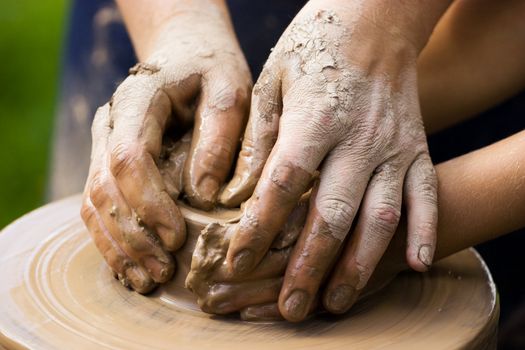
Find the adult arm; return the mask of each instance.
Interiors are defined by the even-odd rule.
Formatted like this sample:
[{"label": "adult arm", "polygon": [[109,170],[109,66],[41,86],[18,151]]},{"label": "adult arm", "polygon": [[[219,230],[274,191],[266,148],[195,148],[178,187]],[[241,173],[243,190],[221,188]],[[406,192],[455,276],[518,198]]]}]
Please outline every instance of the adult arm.
[{"label": "adult arm", "polygon": [[364,238],[349,244],[357,244],[354,269],[360,273],[358,290],[364,287],[392,237],[399,221],[402,197],[412,200],[408,219],[411,223],[408,235],[408,261],[411,266],[420,271],[427,270],[433,258],[437,220],[436,176],[430,159],[418,102],[416,60],[441,15],[449,5],[449,1],[332,1],[311,0],[302,9],[280,39],[269,58],[253,91],[251,114],[234,176],[219,198],[225,205],[237,205],[255,191],[246,204],[239,228],[232,239],[227,261],[232,270],[239,275],[250,271],[258,264],[299,199],[309,185],[313,174],[319,169],[321,176],[313,196],[306,225],[301,235],[300,248],[295,250],[289,264],[280,298],[280,309],[284,317],[292,321],[303,320],[321,283],[326,276],[354,221],[359,229],[355,234]]},{"label": "adult arm", "polygon": [[[440,259],[472,246],[485,242],[525,226],[525,149],[525,131],[479,150],[437,165],[440,221],[438,227],[436,259]],[[227,274],[223,262],[232,228],[224,228],[224,240],[202,240],[198,245],[203,245],[204,251],[222,252],[222,258],[211,271],[205,256],[194,255],[191,275],[205,276],[199,285],[193,285],[194,276],[190,280],[200,304],[206,312],[222,314],[241,310],[242,318],[258,320],[281,317],[277,306],[277,302],[290,247],[280,250],[273,250],[266,255],[254,273],[240,279]],[[334,313],[342,313],[348,310],[361,295],[370,293],[382,287],[400,271],[409,268],[406,262],[406,222],[404,219],[364,291],[355,290],[357,279],[348,281],[344,270],[351,264],[348,248],[342,252],[341,258],[333,271],[333,277],[327,285],[321,298],[325,308]],[[290,216],[295,225],[301,225],[301,216]],[[350,239],[360,239],[351,233]],[[214,246],[220,241],[221,247]]]}]

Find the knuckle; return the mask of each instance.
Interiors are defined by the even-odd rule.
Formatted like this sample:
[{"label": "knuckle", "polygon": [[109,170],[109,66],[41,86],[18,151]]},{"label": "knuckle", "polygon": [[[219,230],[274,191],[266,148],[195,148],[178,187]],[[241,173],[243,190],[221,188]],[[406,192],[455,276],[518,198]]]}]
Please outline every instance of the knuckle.
[{"label": "knuckle", "polygon": [[113,148],[111,152],[110,163],[110,169],[113,175],[118,178],[120,174],[127,172],[133,169],[133,164],[142,160],[143,158],[143,153],[138,146],[134,146],[127,144],[123,143],[119,143]]},{"label": "knuckle", "polygon": [[282,194],[287,195],[294,195],[301,190],[306,181],[305,177],[309,177],[305,175],[306,171],[297,166],[290,163],[286,163],[284,164],[279,164],[275,167],[271,173],[270,177],[270,181],[274,189],[275,189]]},{"label": "knuckle", "polygon": [[437,206],[437,185],[433,183],[428,182],[424,182],[416,186],[416,190],[419,194],[421,198],[424,202],[433,206]]},{"label": "knuckle", "polygon": [[99,208],[104,205],[105,202],[108,198],[108,182],[106,176],[99,173],[94,175],[89,190],[89,197],[92,203],[95,208]]},{"label": "knuckle", "polygon": [[144,94],[144,92],[148,92],[149,94],[154,95],[158,87],[155,80],[152,76],[139,74],[137,75],[129,75],[116,89],[114,94],[113,105],[116,106],[121,102],[123,102],[128,99],[135,98]]},{"label": "knuckle", "polygon": [[342,236],[346,234],[350,227],[356,211],[356,205],[350,200],[340,196],[327,196],[319,198],[318,207],[321,215],[332,231],[335,232]]},{"label": "knuckle", "polygon": [[80,214],[82,219],[86,225],[89,225],[92,220],[94,216],[94,210],[91,206],[84,202],[81,207]]},{"label": "knuckle", "polygon": [[228,301],[230,293],[226,292],[229,288],[223,288],[220,284],[212,285],[205,295],[199,300],[199,304],[203,311],[210,313],[224,313],[224,309],[230,304]]},{"label": "knuckle", "polygon": [[340,138],[340,133],[343,129],[340,122],[334,115],[333,110],[328,106],[322,103],[319,105],[312,106],[308,104],[301,105],[298,101],[296,105],[286,105],[286,111],[282,117],[283,122],[300,131],[300,134],[306,135],[317,140],[326,140],[326,134],[337,136],[333,137],[330,141],[335,142],[335,140]]},{"label": "knuckle", "polygon": [[147,240],[144,235],[145,230],[142,226],[141,228],[135,228],[124,230],[122,230],[122,237],[124,241],[133,251],[138,252],[144,252],[148,251],[151,246],[148,244]]},{"label": "knuckle", "polygon": [[240,226],[245,229],[250,231],[257,231],[259,228],[259,220],[258,215],[251,210],[247,209],[244,214],[241,218],[240,222]]},{"label": "knuckle", "polygon": [[386,203],[382,203],[373,208],[371,214],[373,231],[377,232],[379,234],[383,234],[394,231],[396,228],[400,219],[401,214],[399,209],[393,205]]},{"label": "knuckle", "polygon": [[206,168],[211,170],[216,169],[228,169],[230,165],[231,159],[233,156],[234,147],[233,143],[231,139],[227,137],[222,136],[211,140],[204,140],[203,144],[208,145],[203,151],[203,158],[200,163]]},{"label": "knuckle", "polygon": [[107,249],[106,251],[102,252],[104,258],[109,267],[115,272],[119,273],[123,273],[125,269],[126,262],[124,258],[120,255],[116,253],[113,249]]},{"label": "knuckle", "polygon": [[233,108],[239,108],[243,109],[246,108],[249,102],[250,90],[249,88],[239,87],[237,82],[226,82],[223,86],[217,89],[214,93],[211,101],[210,102],[212,106],[220,110],[227,110]]}]

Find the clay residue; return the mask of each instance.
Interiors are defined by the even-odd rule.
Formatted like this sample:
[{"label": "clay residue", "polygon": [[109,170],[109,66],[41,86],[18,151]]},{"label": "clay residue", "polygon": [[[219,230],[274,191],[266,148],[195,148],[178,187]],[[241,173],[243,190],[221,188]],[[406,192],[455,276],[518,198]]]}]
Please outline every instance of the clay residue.
[{"label": "clay residue", "polygon": [[[239,227],[239,221],[224,224],[216,223],[211,223],[204,228],[198,238],[193,253],[190,271],[186,279],[185,286],[197,296],[199,306],[206,312],[222,314],[237,311],[241,311],[248,307],[250,312],[245,312],[251,320],[255,319],[253,309],[256,314],[261,313],[261,319],[271,318],[267,312],[262,312],[257,308],[260,303],[261,310],[265,310],[265,304],[276,301],[281,287],[284,274],[291,251],[302,229],[306,216],[309,193],[302,198],[285,225],[273,243],[271,248],[259,264],[248,274],[241,276],[232,275],[226,265],[225,261],[231,238]],[[256,291],[262,291],[259,295]]]},{"label": "clay residue", "polygon": [[300,67],[304,74],[309,74],[320,73],[326,68],[337,68],[337,62],[336,60],[338,43],[327,37],[328,26],[340,26],[340,21],[336,14],[332,11],[325,11],[321,10],[303,22],[296,22],[291,26],[283,44],[284,50],[287,54],[293,53],[298,55],[300,59]]},{"label": "clay residue", "polygon": [[151,75],[160,71],[160,68],[152,64],[144,63],[137,63],[137,64],[129,69],[129,74],[132,75],[141,75],[139,74]]},{"label": "clay residue", "polygon": [[166,186],[166,189],[171,198],[175,200],[178,199],[184,187],[183,180],[183,173],[184,167],[190,147],[191,141],[191,130],[183,136],[179,141],[175,142],[171,140],[165,140],[161,153],[160,158],[159,170]]},{"label": "clay residue", "polygon": [[190,290],[199,296],[199,305],[201,305],[206,298],[210,288],[214,281],[211,278],[214,272],[224,261],[231,237],[234,224],[229,224],[223,225],[216,223],[211,223],[203,229],[197,241],[193,254],[191,265],[191,269],[186,279],[185,286]]}]

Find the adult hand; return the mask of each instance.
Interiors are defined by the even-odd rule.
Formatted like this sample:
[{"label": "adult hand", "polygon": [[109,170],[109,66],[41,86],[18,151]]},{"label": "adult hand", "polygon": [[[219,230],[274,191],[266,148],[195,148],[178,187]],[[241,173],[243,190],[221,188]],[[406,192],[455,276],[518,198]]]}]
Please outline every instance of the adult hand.
[{"label": "adult hand", "polygon": [[[431,265],[435,248],[437,217],[437,180],[429,154],[418,102],[416,71],[416,59],[432,28],[448,3],[423,2],[411,5],[392,5],[383,2],[329,1],[311,0],[299,13],[274,48],[253,91],[251,113],[234,177],[221,194],[220,201],[227,206],[237,205],[255,188],[254,193],[245,205],[244,214],[232,239],[226,261],[234,274],[242,275],[254,269],[265,254],[316,170],[320,170],[320,181],[314,191],[306,224],[290,258],[279,300],[280,313],[289,321],[299,321],[305,318],[322,281],[327,277],[341,250],[347,250],[339,269],[337,282],[323,298],[326,309],[337,314],[346,311],[367,283],[397,227],[404,198],[408,211],[407,259],[410,267],[422,272]],[[352,240],[346,243],[346,238],[355,220]]]},{"label": "adult hand", "polygon": [[240,311],[243,319],[255,320],[276,319],[282,318],[275,306],[282,284],[285,269],[293,246],[296,242],[305,221],[309,196],[305,195],[299,202],[288,218],[286,223],[268,252],[254,271],[248,275],[242,276],[232,275],[224,262],[230,241],[238,223],[230,223],[222,225],[217,223],[210,224],[202,231],[197,241],[193,252],[191,268],[186,280],[186,287],[196,295],[198,304],[204,312],[218,314],[225,314]]},{"label": "adult hand", "polygon": [[[237,223],[222,225],[215,223],[207,226],[201,233],[194,249],[191,268],[186,280],[186,286],[196,295],[198,304],[204,312],[216,314],[227,314],[239,311],[241,319],[252,321],[258,321],[282,319],[277,303],[289,257],[305,221],[309,196],[305,194],[288,218],[286,224],[259,265],[249,274],[242,276],[233,276],[224,263],[227,250],[232,236],[235,231]],[[358,299],[372,294],[382,289],[400,272],[407,268],[404,258],[404,254],[406,235],[406,227],[398,230],[374,272],[369,282],[361,294],[355,296],[353,303]],[[318,295],[315,295],[315,302],[310,305],[309,313],[314,312],[318,307]]]},{"label": "adult hand", "polygon": [[185,223],[172,197],[178,195],[165,182],[159,170],[159,161],[164,136],[175,137],[174,126],[180,137],[182,129],[194,127],[190,153],[184,168],[184,190],[189,200],[194,206],[207,209],[213,206],[221,183],[226,180],[247,114],[251,84],[251,77],[227,15],[217,15],[216,8],[181,11],[173,18],[163,24],[146,59],[131,69],[130,74],[118,88],[109,104],[98,110],[93,127],[93,148],[89,177],[85,188],[82,216],[99,249],[109,265],[125,284],[142,293],[150,291],[156,284],[166,282],[173,275],[174,263],[170,253],[178,249],[185,241]]}]

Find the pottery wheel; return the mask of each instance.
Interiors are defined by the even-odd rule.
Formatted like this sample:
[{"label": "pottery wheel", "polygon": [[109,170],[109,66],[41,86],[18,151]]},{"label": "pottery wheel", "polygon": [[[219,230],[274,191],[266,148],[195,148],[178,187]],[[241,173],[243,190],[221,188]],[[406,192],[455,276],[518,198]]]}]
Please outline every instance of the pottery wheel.
[{"label": "pottery wheel", "polygon": [[128,290],[115,280],[91,241],[85,228],[79,217],[80,197],[76,196],[48,205],[25,216],[6,228],[0,235],[0,264],[2,279],[0,283],[0,348],[61,349],[234,349],[252,350],[261,349],[337,349],[341,348],[362,349],[377,348],[400,349],[433,349],[484,348],[492,346],[497,328],[498,308],[495,287],[483,262],[474,250],[466,250],[437,263],[429,274],[403,273],[381,292],[359,303],[344,317],[318,315],[300,325],[285,322],[265,323],[250,323],[231,318],[213,316],[201,312],[163,289],[150,296],[143,296]]}]

